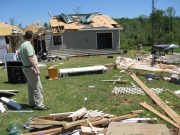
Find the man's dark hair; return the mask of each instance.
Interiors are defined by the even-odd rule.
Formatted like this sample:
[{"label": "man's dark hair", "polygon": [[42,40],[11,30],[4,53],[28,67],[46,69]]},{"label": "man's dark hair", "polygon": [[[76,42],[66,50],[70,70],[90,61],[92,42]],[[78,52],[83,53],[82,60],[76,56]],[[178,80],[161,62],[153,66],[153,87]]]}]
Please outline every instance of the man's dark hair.
[{"label": "man's dark hair", "polygon": [[25,39],[31,39],[33,36],[33,32],[30,30],[29,30],[25,32]]}]

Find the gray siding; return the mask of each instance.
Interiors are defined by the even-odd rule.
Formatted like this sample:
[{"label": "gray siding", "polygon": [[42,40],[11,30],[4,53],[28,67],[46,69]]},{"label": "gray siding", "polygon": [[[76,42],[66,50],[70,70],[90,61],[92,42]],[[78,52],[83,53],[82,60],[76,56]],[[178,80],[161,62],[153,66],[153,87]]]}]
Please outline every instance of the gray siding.
[{"label": "gray siding", "polygon": [[112,39],[113,43],[112,44],[113,48],[111,48],[117,50],[115,49],[119,48],[119,33],[118,35],[119,31],[117,30],[115,31],[77,31],[65,32],[63,35],[63,43],[67,45],[66,46],[67,48],[78,49],[97,49],[97,38],[96,40],[97,33],[112,33]]},{"label": "gray siding", "polygon": [[[46,35],[46,48],[49,53],[50,51],[52,55],[65,56],[74,56],[81,55],[106,54],[119,53],[120,43],[120,31],[118,30],[112,30],[106,31],[102,30],[104,31],[64,31],[66,32],[61,34],[62,36],[63,45],[59,46],[54,46],[53,43],[52,33],[51,32],[47,32]],[[112,33],[112,48],[104,49],[97,49],[97,38],[96,40],[97,33]]]}]

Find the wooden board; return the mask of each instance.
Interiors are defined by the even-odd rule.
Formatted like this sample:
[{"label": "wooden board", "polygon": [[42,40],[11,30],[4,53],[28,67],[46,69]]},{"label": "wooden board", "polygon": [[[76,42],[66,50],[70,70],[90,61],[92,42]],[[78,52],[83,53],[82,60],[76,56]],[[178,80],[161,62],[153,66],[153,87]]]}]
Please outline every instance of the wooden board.
[{"label": "wooden board", "polygon": [[140,105],[141,105],[150,111],[157,115],[171,124],[178,128],[180,127],[174,122],[165,116],[160,113],[152,107],[145,102],[141,102]]},{"label": "wooden board", "polygon": [[69,116],[68,117],[68,121],[71,122],[76,120],[84,115],[87,111],[85,107],[84,107],[80,109],[75,112]]},{"label": "wooden board", "polygon": [[169,135],[169,129],[165,126],[167,125],[161,124],[152,124],[136,123],[127,123],[115,122],[111,122],[108,127],[107,131],[105,135]]},{"label": "wooden board", "polygon": [[0,91],[0,96],[9,95],[11,95],[12,96],[16,94],[16,93],[11,92],[7,91]]},{"label": "wooden board", "polygon": [[174,111],[166,104],[155,94],[143,83],[136,77],[137,76],[132,74],[130,75],[139,85],[146,93],[147,94],[162,108],[179,126],[180,124],[180,116]]}]

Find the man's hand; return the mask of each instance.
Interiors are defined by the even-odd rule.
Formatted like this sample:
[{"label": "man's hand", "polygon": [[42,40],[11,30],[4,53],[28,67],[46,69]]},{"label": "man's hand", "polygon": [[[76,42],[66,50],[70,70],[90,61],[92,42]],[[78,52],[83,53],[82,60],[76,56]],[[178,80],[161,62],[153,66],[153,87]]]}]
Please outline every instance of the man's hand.
[{"label": "man's hand", "polygon": [[36,71],[37,76],[38,75],[40,75],[40,70],[38,68]]}]

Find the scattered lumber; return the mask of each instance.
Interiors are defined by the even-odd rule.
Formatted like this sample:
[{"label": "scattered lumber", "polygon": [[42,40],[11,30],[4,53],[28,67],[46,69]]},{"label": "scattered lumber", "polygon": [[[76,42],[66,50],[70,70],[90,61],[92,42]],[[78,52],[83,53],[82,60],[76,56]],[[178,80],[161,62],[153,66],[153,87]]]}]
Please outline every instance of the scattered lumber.
[{"label": "scattered lumber", "polygon": [[150,111],[157,115],[161,118],[165,120],[176,127],[179,128],[179,125],[174,122],[165,116],[160,113],[152,107],[145,102],[141,102],[140,105],[144,107]]},{"label": "scattered lumber", "polygon": [[82,108],[78,110],[69,116],[68,117],[68,121],[74,121],[78,119],[84,115],[87,111],[86,108]]},{"label": "scattered lumber", "polygon": [[91,122],[96,121],[98,121],[102,119],[101,117],[96,117],[94,118],[89,118],[81,120],[74,121],[72,122],[66,123],[63,125],[64,129],[67,129],[73,127],[82,125],[86,125],[87,121],[87,120]]},{"label": "scattered lumber", "polygon": [[180,116],[174,111],[166,104],[155,94],[143,83],[135,76],[137,75],[131,74],[130,75],[139,85],[155,102],[170,116],[179,126],[180,124]]},{"label": "scattered lumber", "polygon": [[62,115],[57,115],[45,116],[41,116],[37,117],[40,119],[49,120],[59,121],[63,120],[67,120],[68,116],[70,116],[70,114],[64,114]]},{"label": "scattered lumber", "polygon": [[[86,108],[82,108],[74,112],[68,113],[70,112],[64,113],[52,114],[49,116],[41,116],[38,118],[34,118],[28,121],[25,125],[29,125],[25,128],[34,128],[38,130],[39,131],[35,132],[26,133],[23,135],[28,135],[47,134],[54,134],[67,133],[71,132],[72,133],[76,131],[77,130],[81,130],[81,132],[85,135],[93,135],[103,133],[104,135],[108,127],[102,127],[101,124],[105,124],[105,125],[113,121],[125,120],[126,119],[138,116],[143,111],[138,111],[138,113],[134,114],[130,114],[119,116],[111,115],[110,114],[108,118],[104,112],[103,114],[101,110],[99,113],[96,109],[95,111],[91,110],[87,111]],[[69,123],[69,118],[75,120]]]}]

